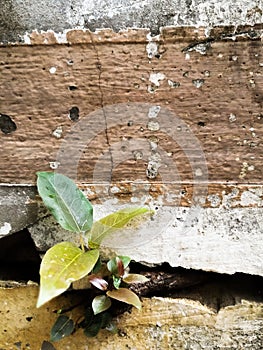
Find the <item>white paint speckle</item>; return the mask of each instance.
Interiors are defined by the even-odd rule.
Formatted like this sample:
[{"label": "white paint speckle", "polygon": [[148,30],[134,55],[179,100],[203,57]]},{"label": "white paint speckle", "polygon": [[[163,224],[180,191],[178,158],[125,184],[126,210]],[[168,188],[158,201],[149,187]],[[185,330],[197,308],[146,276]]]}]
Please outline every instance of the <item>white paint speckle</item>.
[{"label": "white paint speckle", "polygon": [[241,170],[239,175],[239,179],[240,177],[241,179],[246,177],[247,172],[249,165],[247,162],[243,162],[242,165]]},{"label": "white paint speckle", "polygon": [[63,129],[62,126],[58,126],[53,132],[53,133],[51,134],[57,138],[61,138],[62,136]]},{"label": "white paint speckle", "polygon": [[211,194],[210,196],[209,194],[207,198],[208,200],[211,204],[211,207],[216,207],[220,205],[221,201],[220,197],[218,196],[220,195],[215,194]]},{"label": "white paint speckle", "polygon": [[202,176],[203,174],[202,169],[199,168],[195,170],[195,175],[198,176]]},{"label": "white paint speckle", "polygon": [[176,88],[180,87],[180,82],[175,81],[168,79],[168,81],[167,81],[169,86],[172,88]]},{"label": "white paint speckle", "polygon": [[151,59],[157,55],[158,55],[158,46],[156,42],[150,41],[152,42],[150,42],[146,45],[146,49],[148,57],[149,58]]},{"label": "white paint speckle", "polygon": [[120,190],[117,186],[113,186],[110,191],[112,192],[110,193],[116,194],[114,193],[119,193],[120,191]]},{"label": "white paint speckle", "polygon": [[49,70],[50,74],[55,74],[57,69],[55,68],[57,67],[51,67]]},{"label": "white paint speckle", "polygon": [[28,32],[26,32],[23,37],[24,43],[28,45],[30,45],[31,44],[31,40],[30,36]]},{"label": "white paint speckle", "polygon": [[160,81],[165,79],[166,76],[163,73],[159,72],[157,73],[151,73],[149,79],[149,81],[155,85],[155,86],[159,87],[160,85]]},{"label": "white paint speckle", "polygon": [[143,153],[141,151],[137,150],[133,152],[133,155],[135,160],[139,160],[143,158]]},{"label": "white paint speckle", "polygon": [[10,223],[4,222],[3,226],[0,227],[0,236],[4,236],[8,234],[9,234],[9,231],[10,233],[12,227],[11,227]]},{"label": "white paint speckle", "polygon": [[152,120],[148,122],[147,127],[149,130],[154,131],[158,131],[160,128],[160,126],[158,122],[154,121],[152,121]]},{"label": "white paint speckle", "polygon": [[150,141],[150,147],[151,151],[155,151],[157,149],[158,145],[156,142]]},{"label": "white paint speckle", "polygon": [[197,88],[199,88],[204,84],[205,80],[203,79],[196,79],[192,80],[193,85]]},{"label": "white paint speckle", "polygon": [[54,161],[50,162],[49,161],[50,168],[54,170],[58,168],[60,164],[60,162]]},{"label": "white paint speckle", "polygon": [[201,55],[205,55],[207,51],[208,47],[209,49],[209,44],[203,43],[196,45],[191,49],[189,50],[191,51],[195,51],[201,54]]},{"label": "white paint speckle", "polygon": [[162,108],[158,105],[154,106],[152,106],[149,108],[148,117],[151,118],[156,118],[158,115],[161,109]]},{"label": "white paint speckle", "polygon": [[229,120],[231,123],[237,120],[237,118],[235,114],[231,113],[229,116]]},{"label": "white paint speckle", "polygon": [[156,178],[158,174],[158,171],[161,165],[161,158],[160,154],[156,152],[157,153],[153,153],[149,158],[149,160],[146,171],[146,176],[151,179]]},{"label": "white paint speckle", "polygon": [[190,55],[191,54],[187,53],[185,55],[185,60],[190,60]]},{"label": "white paint speckle", "polygon": [[59,33],[53,32],[55,37],[57,41],[57,43],[62,44],[66,44],[68,42],[67,39],[67,29],[66,31],[60,32]]}]

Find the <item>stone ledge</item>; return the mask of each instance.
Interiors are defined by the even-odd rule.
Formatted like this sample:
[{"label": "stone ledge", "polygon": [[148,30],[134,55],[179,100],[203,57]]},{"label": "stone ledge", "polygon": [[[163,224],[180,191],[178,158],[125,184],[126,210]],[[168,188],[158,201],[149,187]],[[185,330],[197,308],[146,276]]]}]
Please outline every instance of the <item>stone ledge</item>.
[{"label": "stone ledge", "polygon": [[[121,331],[118,335],[111,335],[103,331],[94,339],[86,338],[80,330],[74,335],[54,344],[56,350],[63,350],[68,349],[73,350],[102,349],[111,350],[115,349],[118,343],[118,350],[131,349],[143,350],[164,349],[203,349],[207,350],[218,349],[236,349],[241,350],[246,349],[261,350],[261,341],[263,322],[263,304],[259,302],[254,302],[243,300],[236,305],[224,307],[217,312],[211,308],[203,305],[198,301],[181,298],[172,299],[168,298],[143,299],[143,307],[141,312],[133,309],[131,313],[126,313],[116,319]],[[36,285],[7,288],[0,288],[1,312],[0,324],[1,333],[0,347],[4,350],[14,350],[16,345],[21,350],[40,349],[42,342],[49,339],[49,331],[56,318],[53,311],[58,309],[66,303],[77,301],[79,297],[75,295],[61,296],[39,309],[35,308],[38,290]],[[72,317],[80,316],[81,308],[72,311]]]}]

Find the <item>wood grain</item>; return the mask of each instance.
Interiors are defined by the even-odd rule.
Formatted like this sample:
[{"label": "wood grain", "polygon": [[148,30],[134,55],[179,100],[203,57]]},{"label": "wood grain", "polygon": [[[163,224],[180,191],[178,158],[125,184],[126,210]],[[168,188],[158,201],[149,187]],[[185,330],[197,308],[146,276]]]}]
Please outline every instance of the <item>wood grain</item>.
[{"label": "wood grain", "polygon": [[[52,34],[31,34],[32,45],[22,45],[2,46],[0,50],[0,112],[11,117],[18,129],[9,134],[0,133],[1,143],[0,182],[10,184],[35,184],[35,171],[50,170],[50,163],[57,160],[59,151],[66,146],[62,143],[73,138],[71,153],[63,158],[65,168],[72,155],[81,151],[77,169],[78,183],[91,184],[102,181],[110,174],[113,182],[120,182],[165,183],[194,185],[195,179],[193,172],[193,159],[187,158],[186,147],[194,154],[195,149],[191,142],[191,137],[198,141],[205,160],[208,171],[204,180],[207,184],[262,185],[262,146],[263,56],[260,27],[244,28],[234,36],[232,28],[216,29],[206,38],[203,29],[165,29],[159,39],[154,39],[158,52],[153,58],[148,58],[146,32],[133,30],[118,34],[107,31],[96,33],[73,31],[67,33],[68,44],[59,45],[52,38]],[[142,141],[144,147],[148,143],[144,158],[139,159],[124,152],[124,157],[116,160],[102,157],[120,141],[125,146]],[[156,151],[150,150],[154,142],[166,156],[155,179],[147,178],[146,173],[150,156]],[[95,129],[93,140],[79,140],[79,131],[71,133],[78,123],[84,129],[87,122]],[[183,146],[178,140],[180,129],[179,121],[188,128],[191,136]],[[151,106],[161,106],[161,111],[157,118],[149,118],[145,114]],[[74,122],[67,117],[73,106],[79,107],[79,120]],[[159,130],[153,131],[146,122],[157,120],[161,121]],[[113,104],[125,104],[127,110],[119,109],[113,115],[112,108]],[[169,180],[171,173],[169,164],[176,166],[178,176]],[[102,176],[94,179],[94,169],[99,162]],[[150,77],[152,73],[165,75],[159,82]],[[62,137],[58,138],[52,133],[62,126]],[[133,106],[137,111],[133,121],[130,116]],[[167,121],[161,113],[171,113]],[[141,110],[133,105],[137,103],[143,106]],[[54,74],[49,72],[53,66],[56,70]],[[182,128],[183,138],[187,132]],[[169,159],[168,170],[165,163]]]}]

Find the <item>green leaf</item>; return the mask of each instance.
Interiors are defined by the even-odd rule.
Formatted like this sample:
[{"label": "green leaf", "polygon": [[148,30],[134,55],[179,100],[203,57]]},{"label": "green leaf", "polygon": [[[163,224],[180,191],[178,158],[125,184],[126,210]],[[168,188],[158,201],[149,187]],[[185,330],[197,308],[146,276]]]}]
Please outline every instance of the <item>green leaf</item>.
[{"label": "green leaf", "polygon": [[139,298],[135,293],[130,290],[126,288],[121,288],[117,289],[114,289],[110,291],[107,291],[107,295],[112,298],[128,304],[130,304],[134,306],[139,309],[141,309],[141,302]]},{"label": "green leaf", "polygon": [[143,275],[139,274],[129,274],[127,275],[123,278],[123,280],[124,282],[129,284],[138,283],[144,283],[150,280]]},{"label": "green leaf", "polygon": [[131,260],[131,258],[127,256],[118,256],[121,260],[123,264],[124,269],[126,269],[128,266]]},{"label": "green leaf", "polygon": [[101,258],[99,258],[96,263],[92,271],[93,274],[95,274],[99,272],[101,270],[102,266]]},{"label": "green leaf", "polygon": [[91,230],[88,234],[88,239],[90,247],[98,247],[106,236],[116,231],[117,230],[122,228],[130,222],[134,218],[143,214],[152,212],[151,210],[141,207],[143,208],[128,208],[120,210],[101,219],[93,224]]},{"label": "green leaf", "polygon": [[[119,275],[120,270],[120,266],[119,261],[121,261],[123,265],[123,269],[127,268],[131,260],[128,256],[116,256],[108,261],[107,266],[108,269],[112,274]],[[121,272],[123,272],[122,270]]]},{"label": "green leaf", "polygon": [[40,269],[40,290],[37,305],[38,308],[53,298],[61,294],[69,287],[71,283],[87,275],[92,270],[98,259],[99,255],[99,250],[93,250],[84,252],[72,243],[68,242],[63,242],[55,245],[47,251],[42,261]]},{"label": "green leaf", "polygon": [[110,308],[111,304],[111,299],[104,295],[99,295],[94,298],[92,302],[92,307],[94,314],[95,315],[100,313]]},{"label": "green leaf", "polygon": [[101,320],[97,320],[96,323],[94,319],[94,322],[84,329],[84,334],[88,337],[95,337],[98,333],[101,328],[102,322]]},{"label": "green leaf", "polygon": [[94,318],[94,313],[92,309],[92,307],[87,307],[85,311],[85,319],[79,323],[79,325],[81,328],[85,328],[90,326],[91,325]]},{"label": "green leaf", "polygon": [[99,315],[102,315],[102,324],[101,328],[106,328],[112,321],[112,316],[108,311],[105,311]]},{"label": "green leaf", "polygon": [[65,337],[70,335],[73,332],[74,328],[74,324],[73,320],[68,317],[69,316],[61,315],[63,316],[59,316],[56,321],[51,330],[50,336],[50,340],[53,341],[57,341]]},{"label": "green leaf", "polygon": [[42,345],[41,346],[41,350],[56,350],[54,346],[49,342],[47,341],[43,341]]},{"label": "green leaf", "polygon": [[51,212],[56,220],[64,229],[75,232],[81,233],[90,230],[93,222],[93,210],[92,205],[71,179],[61,174],[50,172],[38,172],[37,186],[39,194],[41,197],[45,205]]},{"label": "green leaf", "polygon": [[111,323],[112,319],[112,318],[111,314],[107,311],[102,312],[96,315],[94,315],[94,313],[91,307],[88,307],[85,314],[85,320],[80,325],[84,330],[84,334],[88,337],[92,337],[96,336],[101,328],[106,328]]},{"label": "green leaf", "polygon": [[112,277],[113,279],[113,284],[115,289],[119,289],[120,285],[121,285],[122,279],[119,277],[117,277],[113,275]]},{"label": "green leaf", "polygon": [[101,328],[102,328],[103,324],[103,313],[99,313],[101,314],[93,315],[93,316],[91,320],[84,329],[84,334],[88,337],[95,337],[98,333]]}]

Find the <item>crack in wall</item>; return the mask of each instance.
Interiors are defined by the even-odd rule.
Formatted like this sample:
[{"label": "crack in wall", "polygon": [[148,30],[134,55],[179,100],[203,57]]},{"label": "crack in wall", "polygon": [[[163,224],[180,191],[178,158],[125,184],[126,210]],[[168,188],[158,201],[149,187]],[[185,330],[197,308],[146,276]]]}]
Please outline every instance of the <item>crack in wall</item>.
[{"label": "crack in wall", "polygon": [[[190,299],[198,301],[203,305],[207,306],[215,312],[219,312],[223,308],[227,306],[240,304],[244,300],[259,302],[263,302],[263,277],[260,276],[238,273],[231,275],[208,272],[200,270],[186,269],[179,267],[172,267],[167,263],[150,267],[144,264],[132,261],[130,265],[131,273],[139,273],[144,275],[148,278],[148,282],[141,284],[134,284],[130,288],[141,297],[147,298],[158,297],[164,297]],[[0,287],[9,288],[12,284],[20,286],[22,281],[26,282],[29,280],[39,282],[39,269],[41,260],[28,231],[26,229],[1,240],[0,258]],[[74,285],[69,292],[72,293],[87,293],[87,287],[78,289]],[[92,297],[92,290],[89,290]]]},{"label": "crack in wall", "polygon": [[196,41],[190,44],[182,49],[182,52],[190,52],[195,50],[197,51],[196,49],[202,45],[205,47],[203,48],[207,50],[211,47],[211,43],[226,40],[234,40],[237,38],[241,38],[246,36],[250,39],[253,40],[258,39],[262,36],[263,30],[246,30],[238,32],[236,32],[236,28],[234,32],[228,32],[213,36],[213,35],[204,40]]},{"label": "crack in wall", "polygon": [[[108,148],[110,159],[110,180],[112,179],[113,165],[113,159],[111,147],[109,137],[107,120],[107,116],[104,107],[104,97],[103,90],[101,85],[102,65],[99,55],[99,52],[97,47],[93,39],[92,34],[93,33],[89,32],[91,42],[95,52],[97,61],[96,67],[98,70],[98,86],[100,93],[100,103],[104,119],[105,125],[105,133],[106,141]],[[110,187],[108,187],[108,194],[110,194]]]}]

